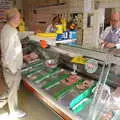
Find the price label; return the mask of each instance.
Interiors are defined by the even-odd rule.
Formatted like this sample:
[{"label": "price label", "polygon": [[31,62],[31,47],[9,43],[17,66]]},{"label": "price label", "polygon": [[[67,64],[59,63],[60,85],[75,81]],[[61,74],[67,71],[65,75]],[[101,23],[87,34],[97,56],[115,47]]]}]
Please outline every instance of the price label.
[{"label": "price label", "polygon": [[89,59],[86,63],[85,65],[85,69],[88,73],[92,73],[96,72],[96,71],[98,67],[98,62],[97,61],[93,59]]}]

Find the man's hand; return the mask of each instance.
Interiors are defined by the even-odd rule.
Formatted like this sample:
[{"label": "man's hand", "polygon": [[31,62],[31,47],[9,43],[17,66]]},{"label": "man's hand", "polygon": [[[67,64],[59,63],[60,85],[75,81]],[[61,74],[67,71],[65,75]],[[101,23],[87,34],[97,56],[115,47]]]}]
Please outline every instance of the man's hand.
[{"label": "man's hand", "polygon": [[113,48],[117,46],[115,45],[117,44],[108,42],[105,46],[107,48]]},{"label": "man's hand", "polygon": [[103,41],[101,44],[102,48],[113,48],[117,46],[115,45],[117,44],[113,43],[107,41]]},{"label": "man's hand", "polygon": [[105,46],[109,43],[107,41],[103,41],[102,39],[101,44],[101,48],[105,48]]}]

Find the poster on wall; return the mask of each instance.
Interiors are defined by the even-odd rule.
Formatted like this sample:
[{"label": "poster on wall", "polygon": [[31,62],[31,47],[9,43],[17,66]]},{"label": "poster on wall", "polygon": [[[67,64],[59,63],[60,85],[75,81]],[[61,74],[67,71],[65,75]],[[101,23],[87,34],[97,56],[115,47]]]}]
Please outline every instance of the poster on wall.
[{"label": "poster on wall", "polygon": [[84,0],[84,12],[91,13],[92,11],[92,0]]},{"label": "poster on wall", "polygon": [[2,27],[6,21],[4,13],[5,11],[6,10],[12,7],[13,3],[12,5],[13,1],[9,0],[0,0],[0,31]]},{"label": "poster on wall", "polygon": [[4,12],[6,10],[12,7],[12,1],[8,0],[0,0],[0,22],[5,21]]},{"label": "poster on wall", "polygon": [[0,0],[0,9],[10,9],[8,8],[12,7],[12,1],[8,0]]}]

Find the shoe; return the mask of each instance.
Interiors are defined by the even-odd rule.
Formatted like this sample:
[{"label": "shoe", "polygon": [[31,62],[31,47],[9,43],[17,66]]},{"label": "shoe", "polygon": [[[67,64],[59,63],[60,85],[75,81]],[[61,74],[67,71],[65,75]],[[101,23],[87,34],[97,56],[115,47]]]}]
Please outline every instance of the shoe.
[{"label": "shoe", "polygon": [[26,115],[26,113],[21,110],[17,110],[14,112],[10,113],[10,117],[21,118],[25,117]]}]

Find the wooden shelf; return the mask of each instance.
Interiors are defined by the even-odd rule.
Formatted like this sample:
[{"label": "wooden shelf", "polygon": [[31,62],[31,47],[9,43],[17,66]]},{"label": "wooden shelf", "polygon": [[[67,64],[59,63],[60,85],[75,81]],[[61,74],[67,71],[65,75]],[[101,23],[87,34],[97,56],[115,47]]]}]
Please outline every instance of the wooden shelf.
[{"label": "wooden shelf", "polygon": [[39,5],[41,6],[34,8],[36,9],[48,7],[54,6],[58,6],[65,5],[65,3],[55,3],[55,4],[43,5]]}]

